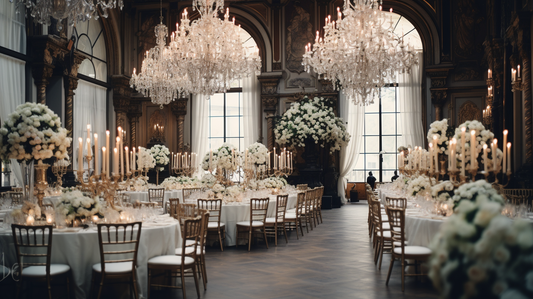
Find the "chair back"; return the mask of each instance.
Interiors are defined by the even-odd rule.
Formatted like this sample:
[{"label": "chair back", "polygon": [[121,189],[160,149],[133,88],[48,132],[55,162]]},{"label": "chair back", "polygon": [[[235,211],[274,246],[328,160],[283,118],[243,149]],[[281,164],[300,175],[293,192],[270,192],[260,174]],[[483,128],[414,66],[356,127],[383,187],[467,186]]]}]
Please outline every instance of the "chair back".
[{"label": "chair back", "polygon": [[183,188],[182,191],[182,198],[184,203],[186,199],[189,199],[191,194],[197,192],[199,192],[203,189],[201,188]]},{"label": "chair back", "polygon": [[269,198],[252,198],[250,201],[250,226],[251,228],[254,221],[259,222],[265,223],[269,202]]},{"label": "chair back", "polygon": [[177,214],[177,218],[182,224],[187,219],[191,219],[196,217],[197,215],[197,209],[196,204],[190,204],[178,203]]},{"label": "chair back", "polygon": [[22,200],[23,194],[22,192],[10,192],[9,194],[11,198],[12,202],[12,205],[15,205],[22,204]]},{"label": "chair back", "polygon": [[383,232],[382,220],[381,207],[380,202],[376,200],[372,200],[372,219],[374,226],[375,233],[376,232]]},{"label": "chair back", "polygon": [[149,202],[156,202],[158,205],[163,206],[164,197],[165,189],[163,188],[149,188],[148,191]]},{"label": "chair back", "polygon": [[288,199],[288,194],[286,195],[277,195],[276,202],[276,212],[275,223],[283,223],[285,220],[286,207]]},{"label": "chair back", "polygon": [[203,248],[204,248],[207,237],[210,214],[209,210],[205,209],[198,209],[198,217],[202,217],[202,221],[199,245],[203,253]]},{"label": "chair back", "polygon": [[306,191],[308,188],[308,184],[298,184],[297,186],[297,190],[302,191]]},{"label": "chair back", "polygon": [[178,206],[180,202],[180,199],[178,198],[170,198],[169,201],[168,212],[172,218],[178,219]]},{"label": "chair back", "polygon": [[316,189],[308,189],[306,192],[305,206],[305,210],[304,213],[307,214],[311,211],[313,207],[313,203],[315,195],[314,195],[316,191],[314,190]]},{"label": "chair back", "polygon": [[105,273],[106,265],[115,263],[132,262],[132,270],[134,270],[137,263],[137,256],[140,237],[141,234],[142,222],[134,222],[130,223],[101,223],[97,224],[100,255],[100,261],[102,273]]},{"label": "chair back", "polygon": [[405,198],[401,198],[385,197],[386,205],[390,207],[397,208],[406,209],[407,205],[407,199]]},{"label": "chair back", "polygon": [[29,226],[12,224],[12,233],[16,251],[18,264],[20,268],[20,274],[23,269],[29,266],[45,266],[46,270],[46,276],[49,277],[50,273],[51,254],[52,240],[53,226],[49,225],[45,226]]},{"label": "chair back", "polygon": [[194,218],[185,220],[182,226],[182,238],[181,259],[181,264],[184,265],[185,263],[185,257],[188,256],[196,259],[197,247],[201,238],[203,222],[202,219],[205,219],[205,217],[196,217]]},{"label": "chair back", "polygon": [[298,191],[297,196],[297,197],[296,213],[297,219],[300,215],[305,214],[306,198],[306,192],[299,192]]},{"label": "chair back", "polygon": [[388,216],[390,227],[391,234],[393,241],[393,249],[396,247],[401,247],[402,259],[404,254],[405,240],[404,227],[405,229],[405,209],[393,207],[386,206],[386,211]]},{"label": "chair back", "polygon": [[209,211],[209,218],[208,222],[212,222],[217,223],[218,227],[220,227],[221,211],[222,203],[222,199],[198,199],[197,201],[197,205],[199,209],[205,209]]}]

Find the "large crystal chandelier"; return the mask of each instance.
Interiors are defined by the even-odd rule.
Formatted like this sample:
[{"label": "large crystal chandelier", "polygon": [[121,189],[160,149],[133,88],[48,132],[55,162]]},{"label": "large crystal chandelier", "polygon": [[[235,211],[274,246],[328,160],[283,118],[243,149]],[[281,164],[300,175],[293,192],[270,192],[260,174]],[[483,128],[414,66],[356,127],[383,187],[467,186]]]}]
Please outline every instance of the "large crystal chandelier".
[{"label": "large crystal chandelier", "polygon": [[[34,21],[43,25],[50,26],[51,24],[51,18],[58,19],[57,28],[58,30],[62,30],[62,19],[68,19],[68,25],[72,26],[77,22],[84,22],[91,18],[98,19],[99,16],[98,11],[100,10],[103,17],[107,17],[108,15],[107,9],[116,8],[117,0],[18,0],[18,2],[24,5],[30,10],[30,14],[34,19]],[[118,0],[118,5],[122,10],[123,6],[123,0]]]},{"label": "large crystal chandelier", "polygon": [[160,23],[155,27],[156,43],[155,47],[146,52],[141,68],[141,72],[137,75],[134,67],[130,83],[132,89],[135,85],[137,91],[138,91],[146,97],[150,97],[152,102],[160,105],[161,109],[167,104],[173,101],[180,95],[184,93],[184,91],[182,83],[183,79],[175,69],[172,63],[172,53],[170,49],[166,44],[166,40],[168,35],[168,28],[162,22],[162,7],[160,14]]},{"label": "large crystal chandelier", "polygon": [[337,21],[331,21],[331,17],[326,18],[326,24],[324,28],[324,38],[319,37],[318,30],[314,45],[308,44],[303,59],[303,64],[308,72],[312,69],[318,74],[323,75],[325,79],[338,80],[337,88],[341,88],[346,95],[356,104],[365,105],[371,104],[378,95],[379,89],[391,80],[396,72],[409,72],[411,67],[419,62],[415,52],[411,46],[404,44],[404,40],[394,36],[392,20],[387,20],[381,9],[381,3],[375,0],[345,0],[342,14],[337,8],[338,14]]},{"label": "large crystal chandelier", "polygon": [[228,90],[232,81],[254,75],[260,75],[261,61],[256,47],[250,50],[243,47],[241,39],[241,27],[235,25],[235,18],[229,21],[229,9],[227,9],[223,20],[218,17],[218,13],[223,11],[224,0],[193,0],[193,10],[198,10],[200,18],[191,22],[186,11],[182,14],[181,23],[171,37],[170,47],[172,51],[173,70],[180,72],[181,79],[179,83],[185,91],[195,94],[211,95],[218,92],[224,92]]}]

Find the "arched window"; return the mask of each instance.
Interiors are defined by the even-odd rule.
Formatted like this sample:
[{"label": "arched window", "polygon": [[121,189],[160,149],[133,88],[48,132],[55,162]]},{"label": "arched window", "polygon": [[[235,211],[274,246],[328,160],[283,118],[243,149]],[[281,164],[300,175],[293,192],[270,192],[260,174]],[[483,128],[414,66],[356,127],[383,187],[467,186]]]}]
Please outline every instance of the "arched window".
[{"label": "arched window", "polygon": [[76,46],[77,50],[81,51],[89,56],[89,58],[84,60],[80,66],[79,73],[103,82],[107,82],[107,65],[104,32],[99,20],[90,19],[88,22],[77,23],[73,33],[77,36]]},{"label": "arched window", "polygon": [[[397,76],[397,80],[388,84],[380,89],[378,98],[374,100],[374,103],[364,108],[364,122],[363,143],[360,148],[360,152],[350,177],[350,181],[365,182],[368,172],[372,171],[375,177],[381,182],[390,180],[395,170],[397,170],[397,148],[402,145],[406,146],[410,145],[413,146],[420,144],[402,144],[405,138],[402,138],[403,130],[409,130],[411,129],[402,124],[401,116],[403,104],[402,100],[409,100],[406,95],[409,90],[400,90],[406,86],[411,86],[410,82],[405,82],[405,76]],[[407,19],[400,15],[395,13],[385,12],[387,18],[391,18],[393,22],[394,34],[399,38],[403,38],[405,42],[411,45],[418,51],[422,52],[422,42],[419,34],[413,25]],[[412,68],[420,68],[422,63],[421,55],[419,55],[419,65]],[[421,93],[421,85],[418,85],[418,92]]]}]

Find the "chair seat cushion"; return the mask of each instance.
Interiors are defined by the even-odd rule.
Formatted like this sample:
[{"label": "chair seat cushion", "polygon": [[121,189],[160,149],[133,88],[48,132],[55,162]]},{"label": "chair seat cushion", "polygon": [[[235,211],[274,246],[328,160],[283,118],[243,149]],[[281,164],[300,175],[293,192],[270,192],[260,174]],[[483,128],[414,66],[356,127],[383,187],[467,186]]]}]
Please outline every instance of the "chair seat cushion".
[{"label": "chair seat cushion", "polygon": [[[152,258],[148,260],[148,266],[152,266],[150,265],[157,266],[161,265],[176,266],[182,266],[181,261],[182,257],[181,256],[173,255],[162,255],[164,256],[160,256]],[[191,257],[187,257],[187,255],[184,259],[184,264],[187,265],[193,264],[195,262],[193,258]]]},{"label": "chair seat cushion", "polygon": [[[133,268],[132,267],[132,262],[122,262],[118,263],[106,263],[105,268],[105,272],[108,273],[124,273],[131,272]],[[98,263],[93,265],[93,270],[97,272],[102,272],[101,263]]]},{"label": "chair seat cushion", "polygon": [[[185,254],[188,255],[192,253],[194,249],[193,247],[186,247],[185,250]],[[180,248],[175,248],[175,254],[179,256],[181,256],[182,250],[181,246]],[[196,254],[199,255],[203,254],[202,253],[202,251],[200,247],[201,246],[197,246]],[[204,255],[205,253],[205,248],[203,251]]]},{"label": "chair seat cushion", "polygon": [[[429,255],[433,252],[429,248],[421,246],[406,246],[405,245],[404,250],[405,255]],[[394,249],[394,253],[400,255],[401,253],[401,248],[397,248],[399,247],[395,248]]]},{"label": "chair seat cushion", "polygon": [[291,220],[292,218],[292,220],[296,219],[296,213],[288,213],[288,211],[285,215],[285,219],[287,220]]},{"label": "chair seat cushion", "polygon": [[[240,221],[242,222],[237,222],[236,226],[250,226],[250,221]],[[252,223],[252,227],[259,227],[264,225],[264,223],[260,221],[253,221]]]},{"label": "chair seat cushion", "polygon": [[[35,277],[46,276],[46,267],[44,266],[29,266],[31,267],[24,268],[22,271],[22,276]],[[57,275],[62,274],[67,272],[71,269],[68,265],[62,264],[51,264],[50,267],[50,275]]]},{"label": "chair seat cushion", "polygon": [[[218,223],[213,221],[212,221],[208,223],[208,228],[218,228]],[[225,223],[221,222],[220,221],[220,226],[221,228],[225,226]]]},{"label": "chair seat cushion", "polygon": [[[270,218],[266,218],[265,223],[270,224],[275,224],[276,220],[275,222],[276,218],[274,217],[268,217]],[[278,223],[282,223],[284,221],[278,220]]]}]

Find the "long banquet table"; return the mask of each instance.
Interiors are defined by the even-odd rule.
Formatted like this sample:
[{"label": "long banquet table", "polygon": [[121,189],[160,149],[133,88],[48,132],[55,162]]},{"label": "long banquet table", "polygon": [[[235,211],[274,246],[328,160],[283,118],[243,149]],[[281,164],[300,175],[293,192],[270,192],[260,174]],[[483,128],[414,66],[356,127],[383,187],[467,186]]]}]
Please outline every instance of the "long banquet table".
[{"label": "long banquet table", "polygon": [[[70,265],[74,282],[75,298],[88,298],[92,273],[92,266],[100,261],[98,242],[98,235],[96,227],[87,229],[71,228],[54,230],[53,235],[51,263],[65,264]],[[146,298],[148,289],[148,281],[147,262],[150,258],[161,255],[175,254],[175,248],[180,247],[182,242],[179,223],[171,218],[154,222],[143,222],[137,260],[137,278],[140,295]],[[16,263],[16,254],[11,229],[4,226],[0,231],[0,251],[4,254],[5,266],[11,269]]]}]

